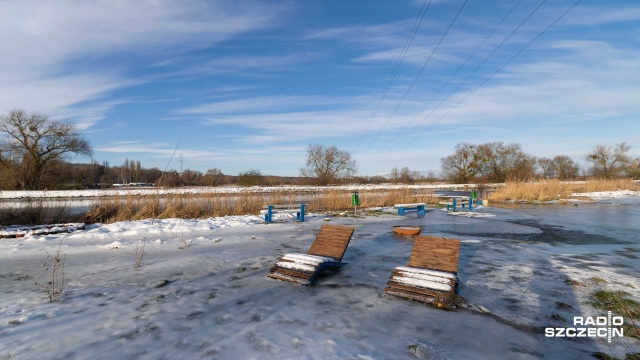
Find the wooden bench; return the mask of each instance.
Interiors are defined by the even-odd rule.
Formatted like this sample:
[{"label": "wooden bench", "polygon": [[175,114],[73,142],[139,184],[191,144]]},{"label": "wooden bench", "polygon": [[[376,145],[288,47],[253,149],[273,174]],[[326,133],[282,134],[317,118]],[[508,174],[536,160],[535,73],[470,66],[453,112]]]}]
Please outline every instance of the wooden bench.
[{"label": "wooden bench", "polygon": [[335,268],[339,267],[343,265],[342,259],[352,236],[354,231],[354,227],[330,225],[323,224],[318,233],[307,254],[287,254],[280,258],[267,274],[268,277],[276,279],[295,283],[305,285],[311,284],[320,270],[326,267]]},{"label": "wooden bench", "polygon": [[447,211],[452,210],[456,211],[459,205],[463,210],[467,210],[472,211],[473,205],[473,200],[471,197],[453,196],[438,196],[438,198],[450,199],[438,203],[446,206]]},{"label": "wooden bench", "polygon": [[267,210],[265,217],[265,222],[270,223],[273,221],[272,217],[274,210],[278,211],[281,210],[287,212],[296,212],[296,220],[304,223],[305,208],[307,204],[290,204],[286,205],[266,205],[262,208]]},{"label": "wooden bench", "polygon": [[405,215],[405,211],[416,210],[417,210],[418,217],[419,216],[424,216],[425,214],[425,208],[426,204],[424,203],[412,203],[408,204],[397,204],[393,207],[398,209],[398,215],[403,216]]}]

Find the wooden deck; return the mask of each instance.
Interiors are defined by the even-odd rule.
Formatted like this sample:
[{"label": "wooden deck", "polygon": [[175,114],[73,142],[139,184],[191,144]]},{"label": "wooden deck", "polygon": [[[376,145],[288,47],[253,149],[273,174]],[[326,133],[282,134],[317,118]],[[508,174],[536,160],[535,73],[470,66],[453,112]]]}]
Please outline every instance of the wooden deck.
[{"label": "wooden deck", "polygon": [[420,235],[415,238],[408,265],[410,267],[422,268],[445,271],[457,274],[458,268],[458,258],[460,242],[456,239],[430,236],[424,235]]},{"label": "wooden deck", "polygon": [[[459,240],[455,239],[421,235],[415,238],[408,265],[411,268],[442,271],[456,275],[458,270]],[[450,290],[439,290],[427,287],[403,283],[398,281],[398,277],[406,276],[406,273],[396,268],[392,272],[386,285],[384,292],[388,294],[428,303],[438,307],[450,310],[456,309],[459,297],[455,293],[456,280],[454,276],[450,278],[438,278],[441,284],[449,286]]]},{"label": "wooden deck", "polygon": [[309,255],[325,256],[330,257],[339,262],[343,256],[354,231],[354,227],[331,225],[323,224],[308,252]]},{"label": "wooden deck", "polygon": [[[319,231],[307,254],[332,258],[335,261],[326,262],[318,264],[315,268],[309,270],[295,269],[290,269],[276,265],[271,268],[267,276],[271,278],[307,285],[311,283],[319,271],[325,267],[339,267],[343,264],[341,261],[352,236],[354,231],[354,227],[330,225],[324,224]],[[291,262],[283,257],[277,262]]]}]

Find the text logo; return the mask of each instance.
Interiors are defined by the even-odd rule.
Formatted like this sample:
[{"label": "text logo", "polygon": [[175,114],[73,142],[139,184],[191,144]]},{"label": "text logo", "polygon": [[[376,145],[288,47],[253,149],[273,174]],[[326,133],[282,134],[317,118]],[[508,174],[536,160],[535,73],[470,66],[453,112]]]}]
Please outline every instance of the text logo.
[{"label": "text logo", "polygon": [[623,337],[623,330],[624,319],[620,316],[613,316],[610,310],[606,317],[588,317],[576,316],[573,320],[573,327],[549,327],[545,328],[545,337],[565,337],[569,338],[576,337],[584,337],[607,338],[607,340],[610,344],[613,337]]}]

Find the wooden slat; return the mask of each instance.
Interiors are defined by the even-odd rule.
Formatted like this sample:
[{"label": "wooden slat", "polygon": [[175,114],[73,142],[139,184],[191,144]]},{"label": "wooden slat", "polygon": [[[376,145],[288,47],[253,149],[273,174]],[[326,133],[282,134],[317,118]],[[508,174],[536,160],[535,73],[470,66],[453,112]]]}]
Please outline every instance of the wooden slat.
[{"label": "wooden slat", "polygon": [[397,289],[391,288],[384,288],[384,292],[391,295],[398,296],[427,303],[431,303],[435,302],[435,298],[431,296],[418,294]]},{"label": "wooden slat", "polygon": [[306,279],[303,279],[287,275],[274,272],[272,273],[267,273],[267,275],[265,276],[275,279],[294,283],[302,285],[306,285],[310,284],[310,280]]},{"label": "wooden slat", "polygon": [[419,294],[431,296],[438,297],[438,296],[443,298],[453,293],[453,289],[452,291],[442,291],[417,287],[409,285],[403,284],[391,280],[387,282],[386,287],[407,291]]},{"label": "wooden slat", "polygon": [[[402,272],[395,269],[394,269],[389,279],[389,281],[392,281],[393,276],[405,276],[407,275],[403,275]],[[449,280],[449,284],[452,288],[452,290],[455,286],[455,282],[456,282],[455,278],[451,278],[453,279],[447,279]],[[447,278],[442,278],[445,279]]]},{"label": "wooden slat", "polygon": [[331,225],[323,224],[308,252],[309,255],[327,256],[332,258],[337,261],[341,261],[354,231],[354,227]]},{"label": "wooden slat", "polygon": [[413,267],[431,269],[445,271],[457,274],[458,268],[459,240],[455,239],[421,235],[415,237],[414,242],[409,261],[408,266]]},{"label": "wooden slat", "polygon": [[270,269],[270,272],[275,272],[287,275],[304,279],[309,279],[314,276],[314,272],[310,273],[299,271],[283,268],[276,266],[275,266]]}]

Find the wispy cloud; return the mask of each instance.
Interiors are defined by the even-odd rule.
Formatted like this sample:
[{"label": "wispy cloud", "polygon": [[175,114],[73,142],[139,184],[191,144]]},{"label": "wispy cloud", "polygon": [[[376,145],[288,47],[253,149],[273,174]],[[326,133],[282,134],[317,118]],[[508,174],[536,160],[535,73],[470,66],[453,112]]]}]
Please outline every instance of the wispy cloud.
[{"label": "wispy cloud", "polygon": [[267,26],[286,6],[246,1],[118,1],[79,2],[68,0],[46,2],[25,0],[0,2],[0,46],[3,50],[0,69],[0,78],[14,86],[0,88],[0,108],[20,107],[45,112],[63,113],[65,108],[89,100],[102,98],[114,91],[145,80],[131,80],[127,73],[134,60],[149,58],[150,67],[161,56],[171,57],[190,49],[212,46],[239,34]]},{"label": "wispy cloud", "polygon": [[571,25],[583,25],[594,26],[606,24],[631,22],[636,21],[640,21],[640,6],[628,6],[612,8],[605,6],[600,6],[578,7],[566,18],[565,23]]},{"label": "wispy cloud", "polygon": [[245,98],[228,101],[220,101],[183,109],[177,112],[183,114],[217,114],[240,113],[267,112],[271,112],[275,110],[279,112],[284,108],[292,112],[297,109],[330,104],[334,105],[351,101],[350,99],[339,98],[326,96],[265,96],[263,97],[257,97]]}]

